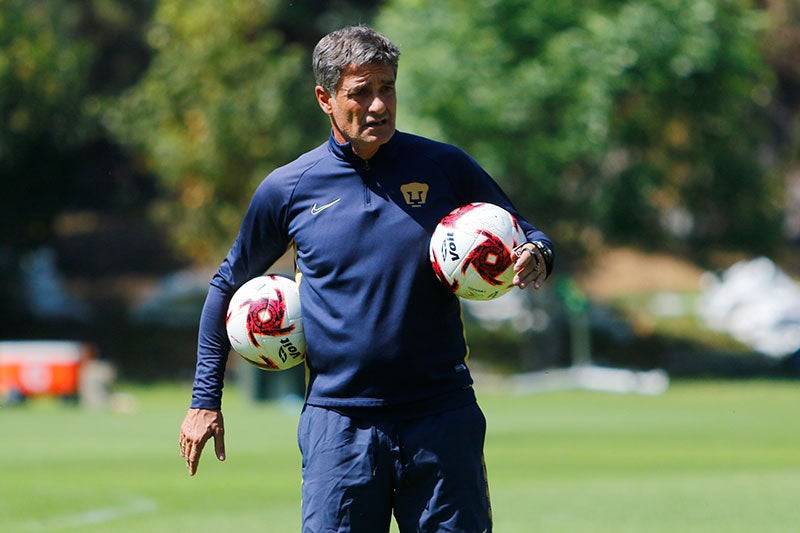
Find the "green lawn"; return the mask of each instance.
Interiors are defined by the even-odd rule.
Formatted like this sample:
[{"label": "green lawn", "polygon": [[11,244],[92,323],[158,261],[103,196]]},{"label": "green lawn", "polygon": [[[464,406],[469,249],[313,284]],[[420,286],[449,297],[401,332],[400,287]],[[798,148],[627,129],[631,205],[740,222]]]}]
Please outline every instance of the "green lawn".
[{"label": "green lawn", "polygon": [[[495,388],[477,386],[489,423],[487,455],[496,532],[781,532],[794,530],[800,522],[800,383],[786,382],[675,383],[663,396],[648,397],[582,392],[567,392],[518,397],[503,394]],[[184,414],[189,386],[125,387],[136,407],[132,413],[88,412],[41,399],[18,408],[0,408],[0,531],[181,532],[261,531],[277,533],[299,531],[299,454],[294,443],[298,405],[251,404],[234,388],[226,392],[227,462],[219,463],[210,453],[203,457],[198,475],[189,479],[177,449],[177,431]]]}]

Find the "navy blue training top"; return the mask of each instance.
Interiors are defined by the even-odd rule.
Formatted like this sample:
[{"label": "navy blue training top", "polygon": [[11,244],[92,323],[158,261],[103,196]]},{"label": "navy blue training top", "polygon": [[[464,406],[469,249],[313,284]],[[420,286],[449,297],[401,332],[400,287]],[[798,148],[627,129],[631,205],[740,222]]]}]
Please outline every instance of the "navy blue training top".
[{"label": "navy blue training top", "polygon": [[230,297],[244,282],[266,272],[293,242],[297,267],[302,275],[299,288],[307,346],[306,364],[308,373],[306,400],[309,404],[375,416],[406,416],[429,414],[474,400],[459,300],[438,282],[429,263],[429,238],[440,219],[458,206],[479,200],[502,206],[516,216],[530,241],[539,240],[552,247],[548,237],[520,216],[500,187],[470,156],[453,146],[398,131],[368,162],[354,155],[349,144],[339,145],[331,135],[328,141],[268,175],[257,188],[233,246],[212,279],[200,322],[197,365],[191,407],[220,409],[225,365],[230,348],[225,329],[225,314]]}]

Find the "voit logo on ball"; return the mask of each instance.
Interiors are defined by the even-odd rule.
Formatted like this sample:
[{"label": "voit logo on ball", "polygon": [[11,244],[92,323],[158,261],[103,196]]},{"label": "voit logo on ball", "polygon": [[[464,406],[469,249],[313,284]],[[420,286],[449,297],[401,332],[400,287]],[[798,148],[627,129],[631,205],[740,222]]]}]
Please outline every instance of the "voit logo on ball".
[{"label": "voit logo on ball", "polygon": [[280,341],[280,345],[278,355],[282,363],[286,363],[289,359],[289,358],[294,359],[303,358],[304,352],[299,349],[292,342],[290,338],[281,338]]},{"label": "voit logo on ball", "polygon": [[457,251],[457,246],[455,240],[455,236],[453,232],[447,232],[446,239],[442,242],[441,253],[442,257],[448,260],[453,261],[459,261],[460,257]]}]

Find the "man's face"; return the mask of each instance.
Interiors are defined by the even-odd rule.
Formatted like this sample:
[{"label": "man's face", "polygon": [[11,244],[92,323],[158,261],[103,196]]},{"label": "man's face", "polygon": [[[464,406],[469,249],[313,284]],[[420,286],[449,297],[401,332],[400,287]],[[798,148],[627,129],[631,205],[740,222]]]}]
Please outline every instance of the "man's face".
[{"label": "man's face", "polygon": [[370,159],[377,151],[379,147],[389,141],[395,131],[396,96],[394,71],[391,66],[379,64],[369,64],[358,67],[350,66],[343,71],[335,95],[330,95],[324,88],[317,86],[315,90],[319,104],[323,110],[331,119],[334,136],[339,143],[350,142],[354,152],[363,159]]}]

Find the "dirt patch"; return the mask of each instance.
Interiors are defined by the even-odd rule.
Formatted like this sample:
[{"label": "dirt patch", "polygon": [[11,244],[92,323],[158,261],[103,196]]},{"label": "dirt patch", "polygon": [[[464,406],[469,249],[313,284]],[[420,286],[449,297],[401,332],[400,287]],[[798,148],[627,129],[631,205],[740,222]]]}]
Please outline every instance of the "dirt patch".
[{"label": "dirt patch", "polygon": [[703,270],[688,262],[671,255],[659,253],[647,253],[628,248],[609,249],[592,267],[576,276],[576,280],[591,299],[607,300],[624,294],[667,291],[694,291],[699,289]]}]

